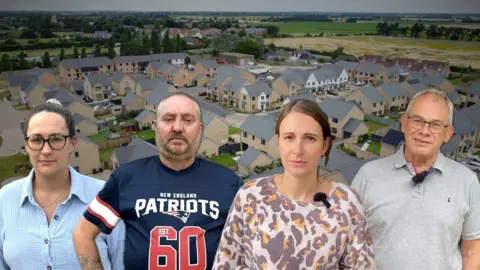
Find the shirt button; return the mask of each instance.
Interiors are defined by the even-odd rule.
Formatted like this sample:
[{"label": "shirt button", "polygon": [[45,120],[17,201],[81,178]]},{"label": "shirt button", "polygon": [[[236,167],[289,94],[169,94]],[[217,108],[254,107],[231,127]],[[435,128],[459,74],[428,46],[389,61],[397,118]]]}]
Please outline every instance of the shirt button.
[{"label": "shirt button", "polygon": [[52,270],[52,267],[51,266],[47,266],[47,270]]},{"label": "shirt button", "polygon": [[59,218],[58,215],[55,215],[54,218],[56,220],[60,219]]},{"label": "shirt button", "polygon": [[50,243],[49,242],[48,239],[45,239],[44,242],[46,244]]}]

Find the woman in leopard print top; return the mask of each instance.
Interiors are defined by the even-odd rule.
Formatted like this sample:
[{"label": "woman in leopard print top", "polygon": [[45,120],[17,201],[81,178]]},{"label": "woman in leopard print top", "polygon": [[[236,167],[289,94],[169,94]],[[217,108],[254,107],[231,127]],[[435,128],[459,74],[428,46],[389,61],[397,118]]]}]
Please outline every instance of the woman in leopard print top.
[{"label": "woman in leopard print top", "polygon": [[[357,195],[345,185],[318,177],[318,164],[323,155],[327,163],[331,145],[331,132],[327,117],[315,102],[306,100],[296,100],[285,105],[276,123],[275,133],[284,170],[283,174],[255,179],[248,182],[239,190],[230,211],[217,252],[213,269],[289,269],[293,270],[306,269],[375,269],[372,241],[368,232],[363,208]],[[331,207],[329,208],[321,202],[312,202],[313,195],[319,192],[326,194]]]}]

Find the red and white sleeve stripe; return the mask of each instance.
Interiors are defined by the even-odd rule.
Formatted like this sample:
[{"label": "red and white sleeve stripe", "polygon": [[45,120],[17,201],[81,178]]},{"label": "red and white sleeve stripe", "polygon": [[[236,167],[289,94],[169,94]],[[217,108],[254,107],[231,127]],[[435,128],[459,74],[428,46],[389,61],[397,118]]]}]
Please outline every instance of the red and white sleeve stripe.
[{"label": "red and white sleeve stripe", "polygon": [[115,226],[120,220],[121,219],[119,214],[108,204],[102,200],[97,196],[96,196],[89,206],[88,211],[91,214],[101,220],[104,224],[106,226],[112,230]]}]

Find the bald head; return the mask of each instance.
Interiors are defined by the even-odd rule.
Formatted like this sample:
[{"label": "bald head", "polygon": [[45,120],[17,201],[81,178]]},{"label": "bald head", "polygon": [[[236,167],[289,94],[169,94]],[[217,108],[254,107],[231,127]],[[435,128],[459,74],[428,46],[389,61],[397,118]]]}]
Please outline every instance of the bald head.
[{"label": "bald head", "polygon": [[[182,106],[191,107],[193,106],[196,115],[201,122],[201,112],[200,107],[197,101],[187,95],[186,95],[182,93],[173,93],[166,97],[161,100],[158,105],[157,110],[157,119],[160,117],[166,107],[171,107]],[[167,105],[169,106],[164,106]]]}]

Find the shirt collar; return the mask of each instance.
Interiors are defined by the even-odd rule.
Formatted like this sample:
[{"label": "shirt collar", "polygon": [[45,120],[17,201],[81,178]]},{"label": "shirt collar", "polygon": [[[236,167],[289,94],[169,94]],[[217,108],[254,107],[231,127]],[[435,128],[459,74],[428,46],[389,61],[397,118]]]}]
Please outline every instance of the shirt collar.
[{"label": "shirt collar", "polygon": [[[404,152],[404,148],[405,144],[403,144],[400,148],[394,155],[394,163],[396,168],[401,168],[408,164],[407,160],[406,160]],[[444,171],[445,167],[445,159],[446,157],[439,151],[438,151],[436,160],[435,161],[432,167],[442,172]]]},{"label": "shirt collar", "polygon": [[[71,180],[71,186],[69,195],[67,201],[71,199],[72,195],[75,195],[80,201],[84,203],[89,203],[86,199],[84,185],[84,181],[81,174],[79,173],[73,168],[69,165],[69,169]],[[32,169],[28,176],[24,179],[26,179],[21,192],[20,201],[20,206],[24,206],[23,205],[26,199],[33,203],[34,201],[32,185],[32,181],[34,174],[34,169]]]}]

